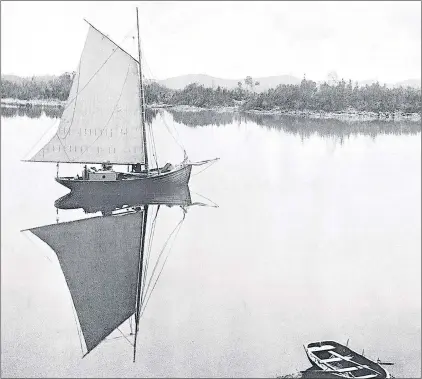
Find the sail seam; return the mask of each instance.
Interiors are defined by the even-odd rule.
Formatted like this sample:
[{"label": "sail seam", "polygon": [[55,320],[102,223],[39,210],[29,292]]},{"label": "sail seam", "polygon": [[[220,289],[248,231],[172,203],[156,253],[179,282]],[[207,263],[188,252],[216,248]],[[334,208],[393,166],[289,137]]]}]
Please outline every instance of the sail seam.
[{"label": "sail seam", "polygon": [[[128,65],[128,67],[123,85],[122,86],[121,91],[113,109],[113,110],[107,122],[103,128],[101,129],[101,133],[102,132],[104,131],[110,122],[116,110],[120,100],[123,93],[124,88],[126,84],[129,72],[130,65]],[[86,152],[87,152],[90,147],[95,144],[95,143],[102,135],[102,133],[77,157],[72,160],[74,161],[79,158]]]}]

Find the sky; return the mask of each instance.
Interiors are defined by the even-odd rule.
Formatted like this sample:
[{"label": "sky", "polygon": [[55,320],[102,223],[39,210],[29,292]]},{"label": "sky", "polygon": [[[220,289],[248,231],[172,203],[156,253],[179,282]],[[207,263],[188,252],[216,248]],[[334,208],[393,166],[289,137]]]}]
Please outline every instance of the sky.
[{"label": "sky", "polygon": [[136,19],[135,7],[139,6],[139,18],[145,76],[150,78],[161,79],[188,74],[204,74],[227,79],[241,79],[249,75],[255,78],[276,75],[291,75],[316,80],[326,80],[330,72],[336,72],[339,78],[358,80],[377,80],[388,83],[421,77],[421,1],[333,2],[290,2],[238,1],[204,2],[148,1],[132,2],[110,1],[104,2],[74,1],[2,1],[1,6],[1,73],[23,76],[42,75],[56,75],[76,69],[88,29],[85,18],[137,58]]}]

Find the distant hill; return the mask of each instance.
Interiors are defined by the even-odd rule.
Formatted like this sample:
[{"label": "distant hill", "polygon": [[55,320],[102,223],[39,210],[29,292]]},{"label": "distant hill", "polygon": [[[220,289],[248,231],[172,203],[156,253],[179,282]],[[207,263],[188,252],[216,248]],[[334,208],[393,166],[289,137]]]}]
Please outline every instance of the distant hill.
[{"label": "distant hill", "polygon": [[[204,74],[189,74],[156,81],[160,84],[171,89],[182,89],[188,85],[193,83],[197,83],[207,87],[213,87],[217,88],[218,86],[230,89],[237,88],[239,80],[244,87],[244,79],[223,79]],[[261,84],[255,87],[255,91],[261,92],[270,88],[274,88],[281,84],[299,84],[301,80],[295,77],[288,75],[283,75],[279,76],[274,76],[253,78],[254,83],[257,81]]]},{"label": "distant hill", "polygon": [[421,88],[421,79],[410,79],[406,80],[389,85],[392,87],[397,87],[401,86],[405,87],[409,86],[415,88]]}]

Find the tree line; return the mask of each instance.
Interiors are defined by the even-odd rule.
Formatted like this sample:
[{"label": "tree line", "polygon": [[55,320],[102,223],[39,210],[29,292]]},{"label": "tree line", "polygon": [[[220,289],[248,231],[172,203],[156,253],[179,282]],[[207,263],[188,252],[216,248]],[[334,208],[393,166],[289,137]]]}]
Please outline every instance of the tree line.
[{"label": "tree line", "polygon": [[35,77],[29,78],[23,78],[18,82],[9,80],[1,79],[1,98],[9,98],[23,100],[30,100],[34,99],[41,100],[59,100],[63,101],[67,100],[75,73],[66,73],[48,80],[39,80]]},{"label": "tree line", "polygon": [[[203,108],[224,107],[239,105],[242,110],[270,110],[274,109],[287,110],[304,110],[334,112],[352,109],[359,111],[380,112],[389,112],[400,111],[406,113],[419,113],[421,109],[421,90],[410,87],[389,88],[378,83],[363,86],[342,80],[329,83],[325,82],[319,85],[315,81],[303,79],[299,85],[280,85],[260,93],[255,92],[255,86],[260,84],[248,76],[243,83],[239,82],[237,88],[231,89],[219,87],[211,88],[195,83],[191,84],[180,90],[173,90],[165,87],[155,82],[150,82],[145,85],[145,98],[147,104],[188,105]],[[20,82],[1,80],[1,98],[11,98],[23,100],[38,99],[51,99],[66,100],[70,91],[74,73],[66,73],[47,81],[40,81],[35,78],[29,79],[24,79]]]}]

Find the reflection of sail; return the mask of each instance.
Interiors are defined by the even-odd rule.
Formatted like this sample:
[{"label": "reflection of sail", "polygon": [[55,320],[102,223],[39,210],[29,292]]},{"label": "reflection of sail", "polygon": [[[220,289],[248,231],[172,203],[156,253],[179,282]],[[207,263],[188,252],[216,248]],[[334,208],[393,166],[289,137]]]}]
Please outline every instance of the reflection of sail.
[{"label": "reflection of sail", "polygon": [[137,212],[118,216],[98,217],[70,222],[44,226],[29,230],[52,248],[57,256],[72,297],[88,352],[94,348],[114,330],[136,312],[136,299],[138,280],[139,253],[141,246],[141,233],[143,222],[143,212]]},{"label": "reflection of sail", "polygon": [[74,190],[62,197],[56,200],[55,205],[58,209],[74,209],[81,208],[88,213],[92,213],[100,211],[106,213],[125,207],[139,205],[157,205],[159,204],[171,206],[187,206],[192,205],[190,191],[188,186],[160,186],[159,191],[151,192],[147,192],[134,189],[128,190],[124,188],[119,192],[113,192],[106,189],[97,191],[94,196],[90,191],[82,189],[78,190]]},{"label": "reflection of sail", "polygon": [[[133,347],[135,361],[137,337],[139,322],[166,262],[172,246],[184,221],[188,205],[207,205],[199,202],[192,203],[188,187],[169,186],[165,192],[153,193],[139,193],[130,199],[125,199],[128,204],[123,207],[117,202],[123,199],[116,194],[117,201],[105,196],[99,203],[92,203],[93,198],[97,198],[97,194],[74,191],[56,201],[68,209],[87,207],[93,211],[100,211],[109,215],[33,228],[29,230],[53,249],[59,261],[75,306],[86,347],[87,354],[117,328],[123,336]],[[158,213],[162,204],[180,206],[183,212],[182,218],[169,235],[155,259],[151,259],[151,250]],[[125,335],[119,326],[129,319],[130,335]],[[156,205],[156,209],[147,220],[150,205]],[[132,320],[135,320],[135,333],[132,332]],[[115,214],[111,213],[116,209],[120,209]],[[114,210],[109,207],[119,205]],[[107,198],[111,205],[106,203]]]}]

